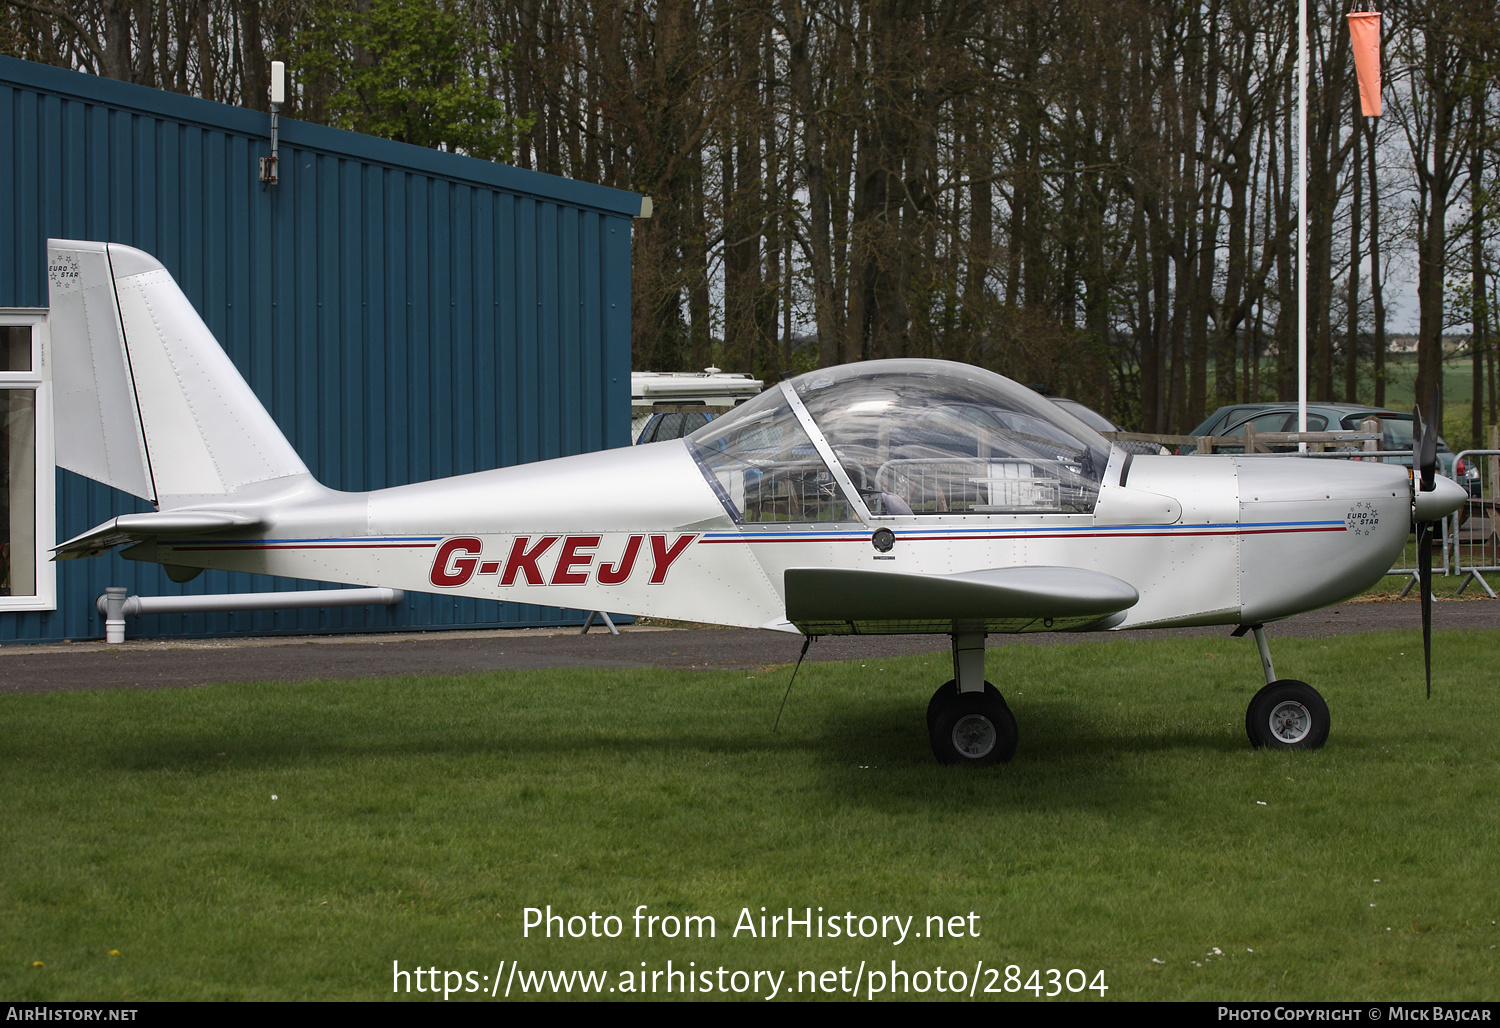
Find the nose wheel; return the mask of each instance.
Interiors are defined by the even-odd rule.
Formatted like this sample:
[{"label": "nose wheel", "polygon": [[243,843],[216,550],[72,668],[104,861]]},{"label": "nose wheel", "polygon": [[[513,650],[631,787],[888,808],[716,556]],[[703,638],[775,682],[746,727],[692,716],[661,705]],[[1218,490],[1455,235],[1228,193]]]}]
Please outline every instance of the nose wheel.
[{"label": "nose wheel", "polygon": [[1300,680],[1276,678],[1263,625],[1241,625],[1232,635],[1238,637],[1249,631],[1253,632],[1261,656],[1267,684],[1251,700],[1246,712],[1246,730],[1254,748],[1287,749],[1316,749],[1325,745],[1330,729],[1330,716],[1326,702],[1312,686]]},{"label": "nose wheel", "polygon": [[1330,730],[1330,715],[1325,701],[1313,687],[1302,681],[1286,679],[1273,682],[1262,688],[1250,702],[1246,716],[1246,729],[1252,745],[1257,748],[1286,749],[1317,749],[1325,743]]}]

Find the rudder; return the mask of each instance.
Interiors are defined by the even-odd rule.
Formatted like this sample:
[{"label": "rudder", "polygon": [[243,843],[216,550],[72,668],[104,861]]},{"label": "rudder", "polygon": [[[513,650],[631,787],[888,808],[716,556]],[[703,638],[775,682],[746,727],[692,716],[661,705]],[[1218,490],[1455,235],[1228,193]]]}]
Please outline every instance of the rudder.
[{"label": "rudder", "polygon": [[304,464],[168,272],[153,256],[126,245],[49,239],[49,273],[59,465],[155,502],[163,510],[221,500],[254,483],[309,474]]}]

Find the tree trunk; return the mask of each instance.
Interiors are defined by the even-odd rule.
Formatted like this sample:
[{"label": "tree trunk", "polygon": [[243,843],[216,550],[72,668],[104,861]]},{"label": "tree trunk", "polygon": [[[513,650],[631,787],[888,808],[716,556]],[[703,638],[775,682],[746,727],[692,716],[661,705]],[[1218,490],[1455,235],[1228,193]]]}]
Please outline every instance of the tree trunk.
[{"label": "tree trunk", "polygon": [[[1344,400],[1349,403],[1357,403],[1359,338],[1359,287],[1362,256],[1361,233],[1362,167],[1360,142],[1363,132],[1356,121],[1351,162],[1353,173],[1350,177],[1352,189],[1350,225],[1350,240],[1346,308]],[[1360,117],[1356,109],[1356,117]]]},{"label": "tree trunk", "polygon": [[817,334],[819,365],[830,366],[838,363],[840,330],[836,319],[829,200],[825,165],[823,119],[815,99],[809,43],[810,17],[801,0],[782,0],[782,18],[788,35],[789,51],[789,75],[792,97],[802,128],[802,181],[808,193],[808,230],[804,256],[812,276],[814,321]]}]

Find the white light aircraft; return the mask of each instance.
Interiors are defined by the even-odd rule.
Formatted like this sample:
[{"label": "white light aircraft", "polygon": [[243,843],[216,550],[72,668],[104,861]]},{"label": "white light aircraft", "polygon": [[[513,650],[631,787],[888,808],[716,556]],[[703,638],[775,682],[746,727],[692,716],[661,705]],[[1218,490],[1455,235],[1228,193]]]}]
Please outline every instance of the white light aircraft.
[{"label": "white light aircraft", "polygon": [[928,705],[929,741],[942,762],[980,764],[1009,760],[1016,746],[1016,723],[999,692],[983,678],[987,633],[1104,631],[1170,626],[1233,625],[1256,634],[1267,683],[1249,704],[1246,727],[1254,746],[1315,748],[1330,729],[1327,706],[1311,685],[1275,676],[1262,625],[1355,595],[1385,575],[1415,521],[1429,523],[1458,508],[1466,493],[1424,465],[1420,486],[1401,465],[1278,457],[1130,455],[1034,392],[986,370],[929,360],[874,361],[815,371],[774,387],[683,439],[365,492],[331,491],[313,477],[162,265],[145,252],[116,244],[52,240],[48,249],[59,465],[152,501],[156,512],[122,515],[57,547],[57,559],[88,557],[127,543],[126,558],[162,563],[177,581],[212,568],[825,635],[933,632],[952,636],[953,677]]}]

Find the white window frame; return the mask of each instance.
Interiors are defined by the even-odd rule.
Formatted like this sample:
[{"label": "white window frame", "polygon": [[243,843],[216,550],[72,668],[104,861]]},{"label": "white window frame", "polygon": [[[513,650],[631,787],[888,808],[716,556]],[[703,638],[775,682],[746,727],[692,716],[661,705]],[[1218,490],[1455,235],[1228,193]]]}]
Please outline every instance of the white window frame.
[{"label": "white window frame", "polygon": [[56,564],[50,559],[55,540],[55,452],[49,331],[46,308],[0,308],[0,327],[30,327],[32,332],[32,370],[27,372],[0,371],[0,390],[26,389],[34,392],[36,426],[35,467],[35,530],[36,594],[32,596],[0,596],[0,612],[56,609]]}]

